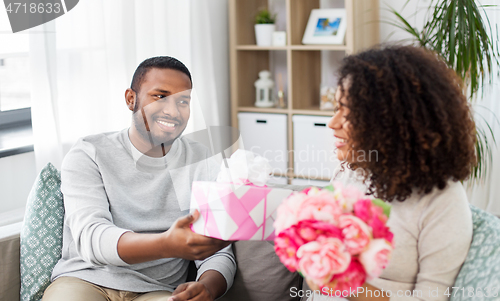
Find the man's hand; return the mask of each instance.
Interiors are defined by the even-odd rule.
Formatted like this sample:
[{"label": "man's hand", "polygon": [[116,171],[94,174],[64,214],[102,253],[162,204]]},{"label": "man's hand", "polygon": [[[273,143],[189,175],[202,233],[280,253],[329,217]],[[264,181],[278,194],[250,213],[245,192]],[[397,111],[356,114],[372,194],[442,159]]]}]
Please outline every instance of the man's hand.
[{"label": "man's hand", "polygon": [[202,260],[212,255],[221,249],[231,244],[231,242],[207,237],[193,232],[190,227],[192,223],[196,221],[199,217],[200,213],[196,210],[194,213],[177,219],[170,229],[164,233],[162,249],[165,252],[163,257],[168,258],[181,258],[189,260]]},{"label": "man's hand", "polygon": [[211,301],[215,300],[211,293],[205,284],[198,282],[188,282],[179,285],[173,293],[172,297],[167,300],[170,301],[183,301],[187,300],[192,301]]},{"label": "man's hand", "polygon": [[139,263],[164,258],[181,258],[189,260],[201,260],[206,258],[223,248],[231,244],[231,242],[207,237],[193,232],[190,228],[191,224],[200,216],[199,212],[195,211],[194,213],[177,219],[170,229],[163,233],[151,234],[128,232],[124,233],[119,239],[117,248],[120,258],[129,264]]},{"label": "man's hand", "polygon": [[212,301],[219,297],[223,295],[227,288],[226,281],[222,274],[217,271],[213,270],[206,270],[200,277],[197,282],[190,282],[179,285],[173,293],[172,297],[167,301],[182,301],[186,300],[195,301]]}]

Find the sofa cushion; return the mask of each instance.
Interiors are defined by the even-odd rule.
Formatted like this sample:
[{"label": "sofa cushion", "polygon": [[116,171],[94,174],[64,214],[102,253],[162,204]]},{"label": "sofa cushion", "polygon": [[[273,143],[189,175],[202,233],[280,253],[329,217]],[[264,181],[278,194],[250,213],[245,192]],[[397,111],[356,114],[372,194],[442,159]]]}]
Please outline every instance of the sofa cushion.
[{"label": "sofa cushion", "polygon": [[243,301],[259,301],[266,300],[281,301],[300,300],[300,297],[292,298],[291,293],[295,290],[300,290],[302,286],[302,277],[297,273],[291,273],[287,269],[280,261],[274,250],[274,246],[272,242],[264,241],[238,241],[233,244],[233,249],[237,263],[237,271],[233,285],[229,291],[219,300],[228,301],[234,300]]},{"label": "sofa cushion", "polygon": [[[273,242],[265,241],[238,241],[233,244],[233,249],[237,263],[237,269],[234,282],[232,288],[219,300],[226,301],[236,300],[241,301],[254,301],[269,300],[280,301],[301,300],[296,292],[302,289],[303,278],[297,272],[293,273],[289,271],[280,261],[274,250],[274,246]],[[273,187],[290,189],[296,191],[302,190],[310,186],[292,185],[270,184],[269,186]]]},{"label": "sofa cushion", "polygon": [[451,292],[450,301],[475,300],[493,300],[500,297],[500,219],[474,206],[470,205],[473,221],[473,236],[471,246],[465,261],[456,279],[454,286],[458,288]]},{"label": "sofa cushion", "polygon": [[1,269],[0,276],[0,300],[19,301],[20,281],[19,269],[20,251],[20,235],[21,223],[17,223],[0,227],[0,265]]},{"label": "sofa cushion", "polygon": [[63,197],[60,189],[61,183],[59,171],[49,162],[42,170],[35,181],[34,185],[28,197],[24,222],[21,232],[20,261],[21,283],[21,300],[40,300],[46,287],[50,284],[50,279],[53,268],[61,256],[64,212],[63,201]]}]

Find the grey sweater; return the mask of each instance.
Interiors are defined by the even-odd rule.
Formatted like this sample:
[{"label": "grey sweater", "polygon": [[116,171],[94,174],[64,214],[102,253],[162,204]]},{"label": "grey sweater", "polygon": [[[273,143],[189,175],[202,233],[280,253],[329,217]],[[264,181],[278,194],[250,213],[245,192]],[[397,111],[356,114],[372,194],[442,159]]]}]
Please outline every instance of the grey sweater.
[{"label": "grey sweater", "polygon": [[[395,246],[389,264],[380,277],[367,281],[372,285],[389,293],[391,301],[447,301],[452,293],[452,287],[468,252],[472,239],[472,219],[465,191],[460,182],[448,181],[447,186],[442,190],[435,188],[429,194],[419,194],[415,192],[403,202],[395,201],[391,203],[392,207],[388,225],[393,233]],[[315,295],[311,300],[320,301],[344,300],[346,299]]]},{"label": "grey sweater", "polygon": [[[215,180],[219,169],[218,163],[211,159],[209,151],[202,145],[184,138],[177,139],[168,153],[163,158],[154,158],[143,155],[132,145],[126,129],[119,132],[89,136],[79,140],[66,156],[62,165],[62,192],[64,196],[65,214],[62,257],[53,270],[52,280],[62,276],[73,276],[103,286],[119,290],[142,292],[162,290],[173,291],[177,285],[186,281],[188,264],[187,260],[176,258],[168,258],[137,264],[128,264],[119,257],[117,250],[117,244],[121,235],[129,230],[139,233],[159,233],[167,230],[177,218],[188,214],[192,181]],[[228,290],[232,284],[236,268],[234,256],[229,246],[203,261],[197,261],[198,277],[207,270],[215,270],[220,272],[226,280]]]}]

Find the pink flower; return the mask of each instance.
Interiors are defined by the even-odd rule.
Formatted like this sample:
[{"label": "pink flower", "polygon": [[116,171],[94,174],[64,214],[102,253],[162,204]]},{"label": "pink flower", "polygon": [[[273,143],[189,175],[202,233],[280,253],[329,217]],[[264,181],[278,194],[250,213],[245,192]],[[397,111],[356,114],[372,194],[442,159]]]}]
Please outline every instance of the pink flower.
[{"label": "pink flower", "polygon": [[313,282],[321,286],[330,281],[333,275],[344,272],[351,262],[351,257],[340,239],[336,238],[323,238],[316,241],[312,241],[301,246],[297,251],[297,256],[299,260],[299,269],[302,274]]},{"label": "pink flower", "polygon": [[297,217],[298,221],[305,220],[314,220],[328,222],[337,225],[338,218],[341,214],[342,210],[338,203],[335,200],[332,193],[328,191],[323,190],[316,194],[308,196],[301,204],[298,210]]},{"label": "pink flower", "polygon": [[313,188],[315,187],[309,187],[305,189],[300,192],[307,195],[312,189],[314,192]]},{"label": "pink flower", "polygon": [[323,222],[310,220],[299,221],[298,225],[293,225],[279,233],[275,240],[275,250],[282,263],[291,271],[294,272],[297,267],[297,260],[296,253],[299,247],[307,242],[329,237],[335,237],[341,239],[341,230],[335,226],[331,224]]},{"label": "pink flower", "polygon": [[294,193],[283,201],[277,209],[277,218],[274,223],[275,233],[277,235],[285,229],[290,227],[298,222],[297,216],[299,208],[302,203],[307,197],[307,195],[303,193]]},{"label": "pink flower", "polygon": [[393,242],[393,234],[383,221],[378,217],[374,218],[373,218],[369,225],[372,229],[373,237],[375,239],[377,239],[381,238],[386,240],[390,243],[392,244]]},{"label": "pink flower", "polygon": [[378,206],[374,205],[370,199],[364,199],[355,203],[353,208],[355,216],[366,222],[372,229],[373,233],[373,238],[383,238],[387,240],[392,243],[393,239],[393,233],[390,232],[390,230],[386,225],[387,217],[384,213],[382,208]]},{"label": "pink flower", "polygon": [[274,241],[275,245],[274,244],[275,251],[278,256],[280,260],[291,272],[296,272],[298,260],[296,254],[299,247],[306,243],[301,237],[297,231],[297,227],[293,226],[282,231],[276,236]]},{"label": "pink flower", "polygon": [[337,227],[329,223],[319,221],[311,220],[304,220],[299,222],[296,226],[291,226],[297,228],[298,233],[304,241],[308,242],[311,241],[316,240],[322,237],[333,237],[337,238],[342,239],[341,230]]},{"label": "pink flower", "polygon": [[373,239],[370,243],[367,250],[359,255],[359,259],[364,267],[369,279],[377,278],[381,274],[383,269],[385,269],[389,261],[392,250],[393,249],[390,243],[384,239]]},{"label": "pink flower", "polygon": [[355,255],[361,253],[368,245],[371,239],[371,232],[369,227],[365,223],[365,222],[355,216],[347,214],[339,216],[339,227],[341,228],[344,239],[344,243],[347,249],[351,255]]},{"label": "pink flower", "polygon": [[365,197],[364,193],[359,190],[353,186],[348,186],[344,187],[339,181],[333,182],[335,199],[339,202],[343,213],[351,213],[353,209],[353,205],[359,200]]},{"label": "pink flower", "polygon": [[354,204],[353,207],[354,214],[359,218],[367,223],[371,221],[373,215],[372,210],[373,205],[371,200],[369,199],[361,199]]},{"label": "pink flower", "polygon": [[[353,258],[348,268],[342,273],[334,275],[330,282],[322,287],[321,290],[323,292],[328,292],[330,296],[344,296],[350,292],[350,290],[356,291],[358,287],[362,286],[364,283],[366,278],[366,274],[364,269],[361,263],[355,258]],[[346,293],[342,291],[348,291]]]}]

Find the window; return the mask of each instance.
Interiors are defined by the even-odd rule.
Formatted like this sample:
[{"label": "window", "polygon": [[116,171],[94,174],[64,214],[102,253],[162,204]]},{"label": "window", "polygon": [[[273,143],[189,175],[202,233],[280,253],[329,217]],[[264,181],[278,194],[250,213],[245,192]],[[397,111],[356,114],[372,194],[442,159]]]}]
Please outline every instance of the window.
[{"label": "window", "polygon": [[16,34],[12,33],[9,21],[5,11],[1,11],[0,14],[0,158],[33,150],[31,122],[31,114],[30,75],[29,46],[29,36],[28,31],[20,32]]},{"label": "window", "polygon": [[4,127],[16,123],[29,123],[31,118],[30,109],[30,85],[29,46],[29,35],[27,31],[14,34],[13,35],[7,15],[6,18],[0,18],[0,127]]}]

